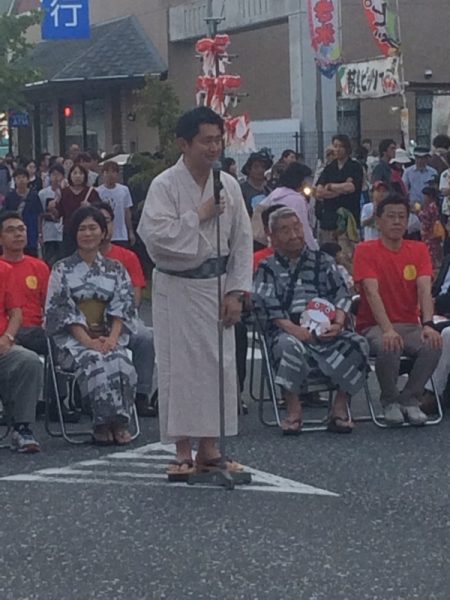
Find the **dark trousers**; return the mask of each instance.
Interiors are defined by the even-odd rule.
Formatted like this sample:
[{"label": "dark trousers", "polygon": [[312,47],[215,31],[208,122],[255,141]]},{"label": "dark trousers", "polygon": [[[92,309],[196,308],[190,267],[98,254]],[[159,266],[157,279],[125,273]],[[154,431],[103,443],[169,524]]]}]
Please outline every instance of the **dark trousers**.
[{"label": "dark trousers", "polygon": [[247,328],[241,321],[235,325],[235,334],[236,356],[236,366],[240,392],[243,393],[246,375],[246,365],[248,344],[247,333]]},{"label": "dark trousers", "polygon": [[43,258],[46,263],[51,267],[59,260],[62,258],[62,242],[58,241],[50,241],[44,242],[43,249]]}]

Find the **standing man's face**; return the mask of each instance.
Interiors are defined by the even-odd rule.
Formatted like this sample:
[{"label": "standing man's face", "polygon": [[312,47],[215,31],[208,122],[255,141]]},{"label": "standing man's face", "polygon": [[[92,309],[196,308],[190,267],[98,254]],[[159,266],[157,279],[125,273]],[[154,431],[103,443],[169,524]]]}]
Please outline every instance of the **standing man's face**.
[{"label": "standing man's face", "polygon": [[339,160],[344,160],[349,157],[345,146],[339,140],[335,140],[333,141],[333,145],[335,152],[336,158]]},{"label": "standing man's face", "polygon": [[416,157],[416,165],[419,170],[425,170],[428,164],[428,157],[426,156],[424,157]]},{"label": "standing man's face", "polygon": [[296,156],[293,152],[284,157],[283,162],[287,165],[289,165],[295,162],[296,162]]},{"label": "standing man's face", "polygon": [[208,170],[212,168],[214,162],[218,160],[222,152],[223,144],[223,135],[218,125],[212,124],[201,124],[198,133],[190,142],[183,139],[179,139],[179,145],[181,150],[190,164],[200,169]]},{"label": "standing man's face", "polygon": [[397,144],[391,144],[388,148],[385,154],[387,159],[390,160],[394,158],[395,158],[395,154],[397,146],[395,145]]}]

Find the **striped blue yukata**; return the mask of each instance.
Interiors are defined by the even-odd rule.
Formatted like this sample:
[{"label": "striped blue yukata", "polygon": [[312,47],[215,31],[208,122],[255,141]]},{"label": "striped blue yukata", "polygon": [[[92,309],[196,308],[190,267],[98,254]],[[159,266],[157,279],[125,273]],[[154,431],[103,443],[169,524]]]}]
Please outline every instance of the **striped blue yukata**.
[{"label": "striped blue yukata", "polygon": [[[47,334],[53,338],[57,349],[57,359],[61,366],[77,373],[81,393],[92,408],[94,425],[117,423],[128,423],[136,394],[137,376],[127,348],[130,333],[136,332],[137,317],[131,281],[123,266],[118,262],[98,254],[92,265],[88,265],[77,253],[56,263],[53,268],[48,287],[45,315],[45,329]],[[69,325],[80,325],[88,329],[86,317],[79,307],[80,301],[94,299],[104,302],[108,324],[114,316],[122,321],[122,330],[116,348],[104,354],[86,347],[76,340],[68,331]]]},{"label": "striped blue yukata", "polygon": [[253,300],[257,311],[264,320],[272,359],[276,374],[276,383],[290,392],[299,394],[305,389],[308,378],[315,378],[319,374],[329,379],[332,384],[351,395],[357,393],[362,387],[368,371],[368,344],[363,337],[350,331],[344,331],[331,341],[321,341],[317,339],[311,343],[304,343],[280,329],[274,322],[278,319],[288,319],[298,324],[309,300],[315,297],[326,299],[345,312],[349,312],[351,301],[346,285],[333,259],[321,251],[313,251],[305,247],[298,261],[291,261],[278,253],[262,262],[259,267],[255,276],[253,291]]}]

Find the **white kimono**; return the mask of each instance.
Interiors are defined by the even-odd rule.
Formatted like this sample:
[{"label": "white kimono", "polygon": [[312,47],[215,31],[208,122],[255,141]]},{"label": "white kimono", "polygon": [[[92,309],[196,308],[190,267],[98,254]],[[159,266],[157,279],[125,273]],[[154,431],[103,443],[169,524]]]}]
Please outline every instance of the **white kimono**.
[{"label": "white kimono", "polygon": [[[218,305],[217,298],[217,279],[189,279],[163,273],[157,270],[183,271],[193,269],[217,255],[215,218],[200,223],[197,212],[200,205],[213,196],[213,178],[212,171],[203,192],[185,165],[181,157],[177,164],[156,177],[150,187],[137,231],[156,265],[153,280],[153,320],[158,368],[159,407],[161,441],[168,444],[185,437],[219,437]],[[223,294],[234,290],[250,291],[252,283],[252,252],[253,244],[251,226],[239,184],[228,174],[220,172],[226,204],[225,210],[221,217],[221,256],[229,256],[226,272],[222,279]],[[225,426],[226,435],[237,435],[237,384],[233,327],[224,330]]]}]

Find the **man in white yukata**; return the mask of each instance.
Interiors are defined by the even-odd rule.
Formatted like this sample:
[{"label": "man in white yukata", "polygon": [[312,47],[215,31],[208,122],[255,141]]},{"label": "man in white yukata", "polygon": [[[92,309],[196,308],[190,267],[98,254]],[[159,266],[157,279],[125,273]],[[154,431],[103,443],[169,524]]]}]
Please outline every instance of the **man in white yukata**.
[{"label": "man in white yukata", "polygon": [[[159,384],[160,433],[162,443],[176,443],[177,458],[169,466],[168,475],[186,477],[198,470],[217,468],[221,461],[216,442],[221,427],[219,418],[218,307],[216,271],[219,262],[223,286],[225,433],[229,436],[237,434],[237,386],[233,327],[240,319],[244,292],[250,291],[252,282],[252,235],[250,222],[239,185],[234,178],[223,172],[219,175],[223,186],[219,207],[215,205],[212,166],[222,152],[224,126],[222,118],[209,108],[201,107],[185,113],[178,122],[176,133],[182,155],[177,163],[152,181],[137,230],[156,266],[153,283],[153,319]],[[217,258],[216,227],[216,212],[220,212],[221,256]],[[192,459],[192,441],[198,437],[199,442],[195,465]],[[237,471],[242,469],[240,464],[227,458],[227,469]]]}]

